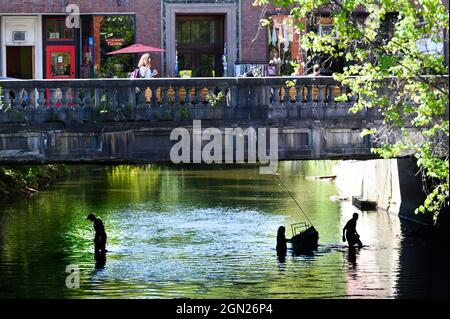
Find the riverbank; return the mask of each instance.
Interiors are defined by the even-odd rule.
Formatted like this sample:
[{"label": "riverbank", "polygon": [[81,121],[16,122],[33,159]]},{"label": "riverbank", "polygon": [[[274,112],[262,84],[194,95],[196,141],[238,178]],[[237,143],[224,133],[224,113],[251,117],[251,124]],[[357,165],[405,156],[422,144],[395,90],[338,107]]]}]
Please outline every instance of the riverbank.
[{"label": "riverbank", "polygon": [[10,196],[19,195],[30,195],[37,192],[40,190],[50,187],[57,179],[67,175],[74,169],[66,165],[15,165],[13,166],[0,166],[0,199],[6,198]]}]

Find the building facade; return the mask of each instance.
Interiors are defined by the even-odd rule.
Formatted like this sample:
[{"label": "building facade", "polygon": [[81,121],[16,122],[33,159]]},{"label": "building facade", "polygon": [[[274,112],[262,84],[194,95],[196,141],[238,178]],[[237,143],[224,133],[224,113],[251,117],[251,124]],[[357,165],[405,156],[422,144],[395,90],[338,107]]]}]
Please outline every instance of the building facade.
[{"label": "building facade", "polygon": [[[321,61],[306,61],[307,57],[300,47],[299,35],[295,32],[288,13],[273,7],[253,7],[252,0],[37,0],[0,0],[0,77],[27,79],[125,77],[136,67],[138,54],[112,55],[108,53],[135,43],[164,49],[164,52],[151,52],[152,66],[158,70],[159,76],[168,77],[190,76],[195,77],[238,76],[255,69],[262,75],[285,75],[309,73],[313,63],[321,64],[323,74],[328,75],[341,69],[347,63],[342,60],[330,60],[322,65]],[[322,12],[315,26],[317,32],[326,33],[332,31],[332,20],[329,12]],[[262,28],[259,19],[271,17],[271,24]],[[448,59],[448,47],[443,45],[443,52]],[[309,63],[309,65],[295,69],[291,66]],[[357,13],[362,20],[366,17],[362,11]],[[386,35],[391,31],[387,22]],[[444,5],[448,8],[448,0],[443,0]],[[308,31],[308,22],[303,30]]]},{"label": "building facade", "polygon": [[[133,68],[138,56],[132,54],[128,55],[106,56],[108,52],[136,43],[165,49],[162,53],[151,53],[152,67],[156,68],[161,76],[179,76],[180,72],[187,69],[192,76],[235,76],[235,65],[243,63],[265,63],[267,59],[266,40],[266,32],[258,32],[261,8],[253,7],[252,0],[101,0],[96,1],[88,0],[0,0],[0,76],[28,79],[55,78],[83,78],[124,76]],[[73,7],[79,11],[79,23],[75,24]],[[72,12],[69,22],[72,28],[67,28],[68,12]]]}]

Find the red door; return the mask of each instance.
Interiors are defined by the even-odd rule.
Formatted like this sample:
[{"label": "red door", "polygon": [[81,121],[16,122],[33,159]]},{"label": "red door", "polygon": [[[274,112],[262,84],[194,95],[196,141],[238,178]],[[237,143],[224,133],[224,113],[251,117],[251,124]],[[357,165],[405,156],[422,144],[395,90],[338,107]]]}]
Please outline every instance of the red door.
[{"label": "red door", "polygon": [[46,79],[71,79],[75,78],[75,45],[52,45],[46,47]]}]

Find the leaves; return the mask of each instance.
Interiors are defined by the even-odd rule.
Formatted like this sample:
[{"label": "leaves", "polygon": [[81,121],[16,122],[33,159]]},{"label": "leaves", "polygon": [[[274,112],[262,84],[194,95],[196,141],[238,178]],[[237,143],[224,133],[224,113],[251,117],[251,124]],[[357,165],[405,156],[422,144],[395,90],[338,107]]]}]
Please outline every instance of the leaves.
[{"label": "leaves", "polygon": [[[416,156],[418,165],[433,186],[429,192],[425,203],[416,211],[432,213],[436,218],[440,209],[449,199],[449,179],[448,146],[449,135],[448,104],[449,84],[447,75],[448,69],[443,55],[429,50],[426,46],[444,44],[444,29],[448,33],[449,18],[447,10],[440,0],[274,0],[274,5],[290,9],[295,21],[307,21],[313,27],[302,33],[300,46],[314,56],[344,57],[346,64],[341,73],[334,73],[333,77],[349,89],[335,100],[345,102],[356,97],[356,102],[350,111],[355,113],[364,109],[377,107],[383,116],[383,126],[378,130],[372,129],[363,131],[362,135],[371,135],[379,144],[372,151],[385,159],[413,152]],[[313,18],[323,11],[331,10],[334,31],[330,34],[321,35],[314,31],[319,19]],[[363,20],[355,14],[362,7],[368,15]],[[256,0],[255,4],[270,4],[269,0]],[[390,138],[397,132],[401,132],[401,140]]]},{"label": "leaves", "polygon": [[222,91],[217,94],[211,93],[213,94],[208,94],[206,97],[207,102],[211,104],[209,105],[213,108],[215,108],[220,101],[225,97],[225,95]]}]

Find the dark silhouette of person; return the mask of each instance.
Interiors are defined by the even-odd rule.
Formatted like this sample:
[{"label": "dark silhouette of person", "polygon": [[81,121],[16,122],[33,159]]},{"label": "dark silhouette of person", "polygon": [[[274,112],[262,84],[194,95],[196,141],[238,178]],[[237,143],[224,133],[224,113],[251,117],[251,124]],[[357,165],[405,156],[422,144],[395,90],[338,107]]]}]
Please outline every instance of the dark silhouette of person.
[{"label": "dark silhouette of person", "polygon": [[106,263],[106,254],[102,253],[99,253],[95,254],[95,262],[96,260],[95,268],[98,269],[103,269]]},{"label": "dark silhouette of person", "polygon": [[105,231],[104,225],[101,219],[97,218],[96,218],[94,214],[88,214],[87,219],[93,222],[93,226],[95,231],[94,244],[94,248],[96,259],[100,257],[106,253],[106,249],[105,248],[107,239],[107,235]]},{"label": "dark silhouette of person", "polygon": [[351,267],[352,269],[356,269],[357,261],[357,250],[355,249],[350,249],[349,248],[347,257],[348,263]]},{"label": "dark silhouette of person", "polygon": [[286,255],[277,255],[278,264],[280,271],[284,271],[285,269],[284,265],[286,261]]},{"label": "dark silhouette of person", "polygon": [[343,229],[343,235],[342,239],[345,243],[346,239],[348,243],[350,248],[353,248],[356,243],[360,249],[363,245],[361,241],[360,242],[360,237],[356,230],[356,226],[359,215],[356,213],[354,213],[352,218],[348,221]]},{"label": "dark silhouette of person", "polygon": [[280,226],[278,229],[277,236],[277,243],[276,248],[277,254],[279,258],[284,259],[283,257],[285,257],[287,252],[287,244],[285,244],[289,241],[285,236],[285,228],[284,226]]}]

